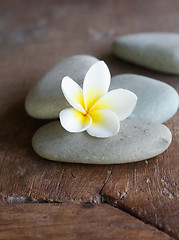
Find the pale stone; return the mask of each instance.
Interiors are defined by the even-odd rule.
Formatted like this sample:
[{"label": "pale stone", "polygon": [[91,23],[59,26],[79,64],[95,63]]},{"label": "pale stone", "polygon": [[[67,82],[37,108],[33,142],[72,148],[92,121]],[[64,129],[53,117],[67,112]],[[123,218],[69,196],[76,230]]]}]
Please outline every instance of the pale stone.
[{"label": "pale stone", "polygon": [[92,137],[85,132],[79,133],[70,133],[62,128],[59,121],[49,123],[41,127],[34,135],[32,141],[32,145],[36,153],[42,157],[51,160],[63,162],[67,162],[91,164],[116,164],[140,161],[154,157],[165,151],[170,145],[172,138],[170,130],[165,126],[159,123],[146,122],[141,120],[126,120],[121,123],[121,128],[119,132],[116,136],[104,139]]},{"label": "pale stone", "polygon": [[32,88],[29,92],[26,98],[25,104],[25,108],[28,114],[34,118],[45,119],[49,119],[58,118],[59,112],[65,108],[71,106],[67,102],[62,92],[61,87],[61,82],[63,77],[68,76],[75,80],[81,87],[85,76],[90,67],[99,60],[93,56],[83,55],[77,55],[65,59],[56,64],[56,65],[46,72],[46,73]]},{"label": "pale stone", "polygon": [[163,82],[150,78],[138,75],[132,74],[123,74],[112,77],[110,90],[114,89],[121,88],[127,89],[133,92],[137,95],[138,99],[136,106],[133,112],[129,118],[146,120],[147,121],[159,122],[162,123],[168,120],[177,112],[179,104],[179,99],[178,94],[174,88]]},{"label": "pale stone", "polygon": [[142,33],[138,34],[133,34],[117,38],[114,44],[113,48],[115,54],[121,58],[134,63],[148,68],[167,73],[175,74],[179,74],[179,34],[171,33]]}]

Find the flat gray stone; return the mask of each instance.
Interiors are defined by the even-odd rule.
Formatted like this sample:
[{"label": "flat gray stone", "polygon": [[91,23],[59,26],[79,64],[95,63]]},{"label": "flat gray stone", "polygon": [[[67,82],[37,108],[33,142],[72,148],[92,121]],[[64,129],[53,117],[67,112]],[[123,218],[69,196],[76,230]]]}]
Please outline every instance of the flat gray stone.
[{"label": "flat gray stone", "polygon": [[136,106],[132,114],[129,118],[136,119],[140,119],[148,121],[158,122],[162,123],[168,120],[177,112],[179,104],[179,99],[178,94],[175,89],[167,84],[157,80],[150,78],[138,75],[132,74],[123,74],[112,77],[112,80],[110,90],[114,89],[121,88],[127,89],[133,92],[137,95],[138,99]]},{"label": "flat gray stone", "polygon": [[29,92],[26,98],[25,103],[25,108],[28,114],[34,118],[45,119],[51,119],[58,118],[59,112],[65,108],[69,106],[62,92],[61,87],[61,82],[63,77],[68,76],[75,80],[81,87],[86,74],[90,67],[99,60],[94,57],[86,55],[77,55],[65,59],[57,64],[48,71],[46,73],[32,88]]},{"label": "flat gray stone", "polygon": [[115,40],[114,47],[114,53],[121,58],[139,65],[144,66],[148,68],[167,73],[175,74],[179,74],[179,34],[163,33],[141,33],[139,34],[134,34],[120,37]]},{"label": "flat gray stone", "polygon": [[165,126],[159,123],[146,122],[141,120],[126,120],[121,123],[121,128],[118,134],[114,137],[103,139],[92,137],[85,132],[79,133],[69,133],[63,129],[58,121],[49,123],[41,127],[33,136],[32,143],[33,148],[37,154],[46,159],[64,162],[69,162],[91,164],[115,164],[133,162],[151,158],[158,155],[166,150],[171,143],[172,137],[170,130]]}]

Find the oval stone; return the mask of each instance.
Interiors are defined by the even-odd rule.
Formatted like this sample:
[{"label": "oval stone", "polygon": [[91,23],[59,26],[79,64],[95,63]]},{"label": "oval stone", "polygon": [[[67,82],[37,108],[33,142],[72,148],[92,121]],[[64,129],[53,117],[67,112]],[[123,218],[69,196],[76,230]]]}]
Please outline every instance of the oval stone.
[{"label": "oval stone", "polygon": [[37,154],[46,159],[64,162],[82,163],[89,164],[115,164],[133,162],[139,161],[151,158],[158,155],[167,149],[171,142],[172,136],[170,130],[165,126],[159,123],[146,122],[141,120],[126,120],[121,123],[121,128],[118,134],[113,137],[104,139],[92,137],[85,132],[79,133],[70,133],[62,128],[59,121],[49,123],[41,127],[33,136],[32,143],[33,148]]},{"label": "oval stone", "polygon": [[25,103],[25,108],[28,114],[34,118],[43,119],[49,119],[58,118],[59,112],[65,108],[69,106],[62,92],[61,87],[61,82],[63,77],[68,76],[75,80],[81,87],[85,76],[90,67],[99,60],[93,56],[83,55],[77,55],[75,56],[69,57],[58,63],[48,71],[46,73],[32,88],[29,92],[26,98]]},{"label": "oval stone", "polygon": [[175,89],[167,84],[157,80],[150,78],[134,74],[122,74],[113,77],[112,80],[110,90],[114,89],[121,88],[127,89],[133,92],[137,95],[138,99],[136,106],[133,112],[129,118],[136,119],[140,119],[148,121],[158,122],[162,123],[168,120],[177,112],[179,104],[179,99],[178,94]]},{"label": "oval stone", "polygon": [[133,34],[125,36],[120,37],[115,40],[113,47],[114,53],[119,57],[126,60],[145,67],[159,71],[167,73],[175,74],[179,74],[179,34],[169,33],[142,33],[138,34]]}]

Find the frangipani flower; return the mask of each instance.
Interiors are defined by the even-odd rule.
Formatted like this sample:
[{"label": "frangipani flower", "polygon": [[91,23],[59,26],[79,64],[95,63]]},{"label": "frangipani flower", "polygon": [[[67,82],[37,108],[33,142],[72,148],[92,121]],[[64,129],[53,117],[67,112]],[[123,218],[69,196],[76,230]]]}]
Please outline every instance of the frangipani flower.
[{"label": "frangipani flower", "polygon": [[62,83],[61,85],[63,93],[66,99],[72,107],[62,110],[59,115],[60,120],[62,125],[67,131],[72,132],[82,132],[86,130],[91,136],[99,137],[104,138],[113,136],[117,134],[120,128],[120,121],[124,120],[131,114],[135,107],[137,100],[137,96],[132,92],[128,90],[124,89],[118,89],[108,92],[109,87],[111,79],[110,73],[108,68],[104,61],[99,61],[92,66],[88,71],[85,77],[83,84],[83,89],[73,80],[67,76],[62,79]]}]

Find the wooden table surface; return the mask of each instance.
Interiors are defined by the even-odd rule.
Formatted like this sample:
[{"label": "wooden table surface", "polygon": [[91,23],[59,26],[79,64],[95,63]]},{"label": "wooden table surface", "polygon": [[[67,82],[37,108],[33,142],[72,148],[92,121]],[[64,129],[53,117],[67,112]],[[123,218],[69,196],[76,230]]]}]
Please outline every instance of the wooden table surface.
[{"label": "wooden table surface", "polygon": [[112,54],[111,47],[112,43],[115,38],[129,33],[159,31],[157,32],[179,32],[179,0],[129,0],[67,1],[33,0],[29,1],[17,0],[1,0],[0,5],[0,204],[0,239],[6,240],[37,239],[60,239],[64,240],[79,239],[137,239],[179,239],[179,166],[178,162],[179,158],[179,113],[166,123],[173,135],[173,140],[169,149],[162,154],[149,160],[132,164],[97,166],[93,165],[71,164],[48,161],[37,156],[31,146],[31,138],[36,129],[47,122],[33,119],[27,115],[24,109],[24,99],[32,84],[50,67],[58,61],[66,57],[76,54],[90,54],[104,60],[109,65],[112,75],[123,73],[135,73],[158,79],[171,85],[179,92],[179,77],[160,73],[137,66],[118,59]]}]

